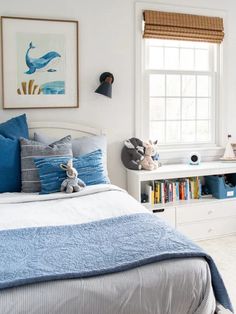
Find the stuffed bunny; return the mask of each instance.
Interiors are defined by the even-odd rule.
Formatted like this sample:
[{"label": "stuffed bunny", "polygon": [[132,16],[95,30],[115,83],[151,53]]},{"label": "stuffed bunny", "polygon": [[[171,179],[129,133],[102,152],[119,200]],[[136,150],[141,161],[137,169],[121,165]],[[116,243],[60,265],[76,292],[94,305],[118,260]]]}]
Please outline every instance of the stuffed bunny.
[{"label": "stuffed bunny", "polygon": [[153,145],[154,144],[150,141],[148,142],[143,144],[145,148],[145,150],[144,159],[140,161],[140,165],[141,165],[143,169],[148,170],[154,170],[158,168],[158,164],[152,159],[152,156],[155,155],[155,151]]},{"label": "stuffed bunny", "polygon": [[72,159],[68,161],[67,165],[63,164],[60,165],[61,168],[66,171],[67,177],[62,183],[61,186],[61,192],[65,191],[67,193],[71,193],[80,191],[82,188],[86,186],[86,185],[82,180],[77,177],[78,175],[77,169],[73,168],[73,163]]}]

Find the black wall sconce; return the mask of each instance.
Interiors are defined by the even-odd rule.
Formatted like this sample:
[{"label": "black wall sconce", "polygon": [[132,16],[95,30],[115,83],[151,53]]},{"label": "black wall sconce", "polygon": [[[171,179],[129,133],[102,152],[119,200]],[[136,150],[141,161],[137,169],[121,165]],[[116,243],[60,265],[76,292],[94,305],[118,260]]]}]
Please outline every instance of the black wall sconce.
[{"label": "black wall sconce", "polygon": [[100,83],[101,83],[99,87],[95,90],[95,94],[96,93],[112,98],[112,83],[114,82],[114,78],[113,74],[108,72],[105,72],[101,74],[100,79]]}]

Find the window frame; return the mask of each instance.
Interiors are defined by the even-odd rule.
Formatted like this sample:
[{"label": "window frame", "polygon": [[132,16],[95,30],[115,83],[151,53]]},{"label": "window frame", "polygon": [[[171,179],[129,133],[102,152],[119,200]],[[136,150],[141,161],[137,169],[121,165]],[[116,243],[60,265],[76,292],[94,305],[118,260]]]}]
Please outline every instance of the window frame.
[{"label": "window frame", "polygon": [[[217,16],[224,18],[225,23],[224,27],[227,34],[227,16],[225,11],[212,8],[208,9],[204,8],[185,6],[175,6],[167,4],[161,4],[142,2],[135,3],[135,96],[135,122],[134,135],[144,140],[147,140],[144,130],[143,119],[146,119],[147,111],[145,111],[143,100],[145,95],[144,96],[143,84],[144,54],[143,50],[144,48],[142,35],[143,29],[143,10],[157,10],[181,13]],[[224,74],[223,61],[225,57],[223,53],[224,48],[226,45],[224,40],[221,45],[217,47],[217,56],[218,54],[217,66],[219,74],[215,82],[217,86],[215,104],[215,121],[216,125],[215,130],[215,143],[211,145],[209,144],[196,144],[192,145],[188,144],[174,145],[165,145],[159,148],[160,155],[163,161],[174,162],[178,162],[186,158],[186,153],[197,149],[201,154],[203,158],[217,158],[221,156],[223,152],[221,145],[224,146],[227,133],[227,113],[225,109],[222,105],[227,99],[226,95],[227,83]]]},{"label": "window frame", "polygon": [[[147,42],[144,38],[142,41],[143,70],[142,68],[143,76],[142,74],[143,97],[142,101],[145,113],[142,123],[143,123],[143,138],[149,138],[149,130],[151,121],[150,118],[150,107],[149,103],[150,99],[149,90],[149,78],[151,74],[178,75],[195,75],[197,78],[197,75],[210,75],[211,79],[211,114],[208,120],[211,122],[211,140],[206,142],[195,142],[183,143],[185,142],[161,143],[159,144],[160,148],[177,148],[192,147],[215,146],[218,141],[216,131],[216,119],[218,115],[218,107],[216,93],[218,89],[217,82],[218,82],[219,70],[218,72],[220,58],[219,53],[219,45],[211,45],[209,53],[209,71],[180,70],[152,69],[148,69],[149,59],[148,46]],[[169,98],[166,95],[162,98]],[[170,121],[166,119],[162,121]],[[182,98],[176,96],[175,98]],[[197,121],[196,117],[194,120]]]}]

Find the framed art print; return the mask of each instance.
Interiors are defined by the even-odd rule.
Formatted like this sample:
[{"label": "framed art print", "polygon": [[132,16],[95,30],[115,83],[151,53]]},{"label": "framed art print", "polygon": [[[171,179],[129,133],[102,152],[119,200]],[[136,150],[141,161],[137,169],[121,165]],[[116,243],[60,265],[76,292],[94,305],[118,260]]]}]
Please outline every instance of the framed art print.
[{"label": "framed art print", "polygon": [[1,17],[2,35],[2,72],[3,94],[3,109],[38,108],[67,108],[78,107],[78,25],[78,21],[64,20],[56,20],[15,17]]}]

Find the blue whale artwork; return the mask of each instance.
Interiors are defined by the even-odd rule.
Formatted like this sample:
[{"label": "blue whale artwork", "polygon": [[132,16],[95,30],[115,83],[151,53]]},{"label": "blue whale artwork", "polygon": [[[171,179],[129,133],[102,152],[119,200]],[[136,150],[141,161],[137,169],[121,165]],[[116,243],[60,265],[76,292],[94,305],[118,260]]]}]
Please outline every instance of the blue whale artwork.
[{"label": "blue whale artwork", "polygon": [[[61,56],[60,54],[54,51],[51,51],[47,53],[39,58],[31,58],[29,54],[30,50],[35,48],[35,47],[31,41],[30,43],[26,53],[25,58],[26,63],[29,69],[24,73],[28,74],[32,74],[36,72],[38,70],[44,69],[52,60],[56,58],[60,58]],[[50,72],[54,72],[57,70],[53,69],[49,69],[46,71]]]},{"label": "blue whale artwork", "polygon": [[40,88],[43,94],[46,95],[50,95],[55,94],[59,95],[61,94],[65,94],[65,82],[63,81],[51,81],[53,82],[48,82],[44,84],[41,85]]}]

